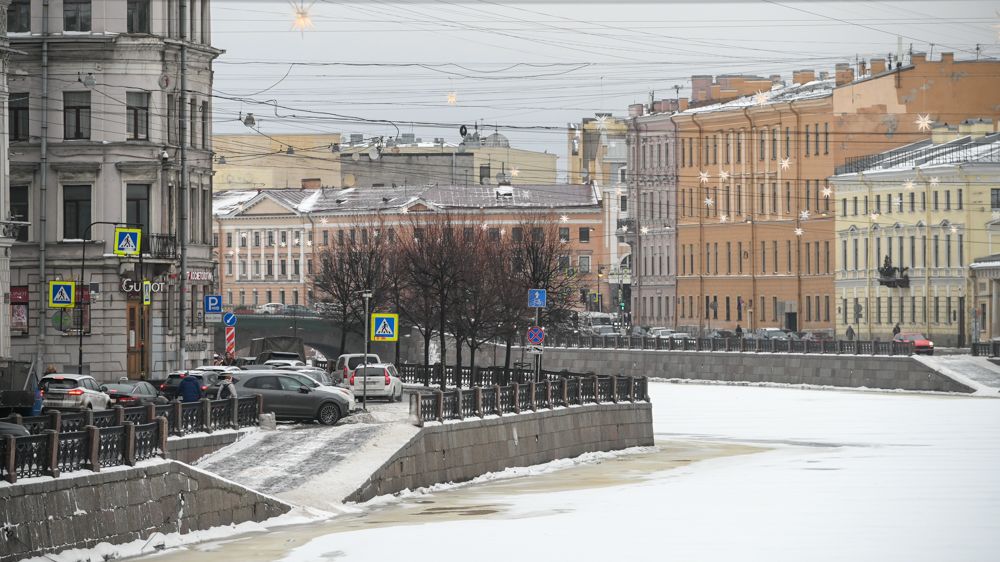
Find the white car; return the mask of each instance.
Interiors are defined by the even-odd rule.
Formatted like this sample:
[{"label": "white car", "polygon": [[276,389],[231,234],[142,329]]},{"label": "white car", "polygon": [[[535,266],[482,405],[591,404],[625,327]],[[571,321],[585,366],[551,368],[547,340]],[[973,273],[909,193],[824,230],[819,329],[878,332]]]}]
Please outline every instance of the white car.
[{"label": "white car", "polygon": [[690,334],[681,332],[676,332],[665,335],[664,337],[671,339],[678,340],[692,340],[694,339]]},{"label": "white car", "polygon": [[[334,382],[346,384],[352,373],[356,368],[364,362],[370,365],[378,364],[382,363],[378,355],[369,353],[367,356],[367,361],[363,361],[365,354],[359,353],[357,354],[343,354],[339,356],[336,365],[331,373]],[[338,375],[341,380],[338,381]]]},{"label": "white car", "polygon": [[91,376],[75,374],[50,374],[44,376],[38,383],[43,395],[43,409],[102,410],[112,407],[112,399],[102,389],[100,384]]},{"label": "white car", "polygon": [[349,378],[349,387],[353,390],[355,398],[362,396],[366,398],[384,398],[388,400],[398,402],[402,400],[402,382],[394,365],[387,363],[380,363],[356,368]]},{"label": "white car", "polygon": [[668,337],[675,332],[673,329],[661,327],[655,327],[650,330],[649,335],[651,337],[667,338]]},{"label": "white car", "polygon": [[277,359],[273,359],[271,360],[265,361],[264,365],[275,367],[294,367],[305,366],[304,362],[299,360]]},{"label": "white car", "polygon": [[237,373],[243,370],[238,367],[233,366],[215,365],[205,365],[192,369],[192,371],[206,372],[221,373],[229,372],[230,373]]},{"label": "white car", "polygon": [[284,310],[285,305],[280,303],[267,303],[256,307],[255,312],[258,314],[279,314]]}]

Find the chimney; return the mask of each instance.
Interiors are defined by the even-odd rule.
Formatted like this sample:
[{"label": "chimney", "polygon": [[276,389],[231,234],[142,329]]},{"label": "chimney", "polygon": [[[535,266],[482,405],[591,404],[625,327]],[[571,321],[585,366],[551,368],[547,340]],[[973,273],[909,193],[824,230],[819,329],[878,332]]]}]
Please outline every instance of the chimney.
[{"label": "chimney", "polygon": [[874,58],[870,60],[871,64],[871,75],[873,76],[884,73],[886,70],[886,60],[883,58]]},{"label": "chimney", "polygon": [[835,67],[835,82],[836,86],[839,86],[853,82],[854,78],[854,71],[848,63],[837,63]]},{"label": "chimney", "polygon": [[713,81],[713,77],[710,75],[695,75],[691,77],[692,88],[691,101],[697,102],[711,99],[711,88]]},{"label": "chimney", "polygon": [[952,52],[942,52],[941,55],[941,62],[944,63],[949,63],[949,64],[954,62],[954,53]]},{"label": "chimney", "polygon": [[815,71],[810,69],[801,70],[793,71],[792,84],[804,84],[815,80]]},{"label": "chimney", "polygon": [[659,113],[665,111],[664,107],[664,103],[661,101],[654,101],[652,105],[652,113]]},{"label": "chimney", "polygon": [[322,187],[322,183],[321,178],[301,178],[301,189],[319,189]]},{"label": "chimney", "polygon": [[783,82],[780,74],[772,74],[768,77],[772,85],[784,85],[784,82]]},{"label": "chimney", "polygon": [[917,53],[912,53],[910,57],[910,62],[912,65],[921,64],[926,62],[926,53],[921,52]]},{"label": "chimney", "polygon": [[644,104],[640,103],[636,103],[628,105],[628,115],[633,118],[645,115],[644,114]]},{"label": "chimney", "polygon": [[977,118],[979,119],[968,119],[961,122],[958,129],[959,136],[970,136],[974,138],[980,138],[993,132],[993,124],[991,119]]},{"label": "chimney", "polygon": [[828,80],[829,76],[829,72],[827,71],[820,71],[819,75],[819,79],[822,80]]},{"label": "chimney", "polygon": [[676,109],[679,111],[686,111],[688,108],[689,100],[686,98],[681,98],[677,101],[679,102],[679,107]]}]

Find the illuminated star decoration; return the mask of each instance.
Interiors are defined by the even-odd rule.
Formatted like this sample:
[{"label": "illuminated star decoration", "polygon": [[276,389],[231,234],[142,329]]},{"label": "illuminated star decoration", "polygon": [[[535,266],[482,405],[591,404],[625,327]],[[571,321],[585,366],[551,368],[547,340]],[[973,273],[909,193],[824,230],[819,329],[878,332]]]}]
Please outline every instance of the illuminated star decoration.
[{"label": "illuminated star decoration", "polygon": [[720,224],[721,223],[725,223],[728,221],[728,217],[727,214],[721,214],[719,217]]},{"label": "illuminated star decoration", "polygon": [[912,179],[908,179],[904,182],[903,187],[907,190],[913,190],[915,186],[915,184],[913,180]]},{"label": "illuminated star decoration", "polygon": [[624,225],[619,229],[623,232],[628,232],[628,226],[626,225]]},{"label": "illuminated star decoration", "polygon": [[957,233],[958,229],[956,225],[955,227],[954,225],[950,227],[950,232],[953,234]]},{"label": "illuminated star decoration", "polygon": [[568,223],[569,221],[569,217],[566,215],[562,215],[559,220],[560,220],[561,223]]},{"label": "illuminated star decoration", "polygon": [[728,180],[728,179],[730,175],[727,171],[723,170],[721,170],[719,175],[721,180],[724,181]]},{"label": "illuminated star decoration", "polygon": [[761,106],[766,104],[768,100],[767,94],[762,91],[757,91],[754,97],[754,101],[756,105]]},{"label": "illuminated star decoration", "polygon": [[781,160],[780,165],[781,169],[784,170],[788,170],[790,167],[790,157],[786,157]]},{"label": "illuminated star decoration", "polygon": [[323,217],[320,222],[325,225],[326,223],[327,225],[329,221],[328,218],[324,217]]},{"label": "illuminated star decoration", "polygon": [[304,31],[313,29],[314,25],[311,18],[310,10],[312,7],[313,3],[311,3],[307,6],[300,0],[298,3],[294,2],[290,2],[293,10],[294,18],[292,29],[297,30],[304,34]]},{"label": "illuminated star decoration", "polygon": [[606,130],[607,126],[607,115],[601,115],[596,118],[596,122],[599,130]]},{"label": "illuminated star decoration", "polygon": [[705,206],[710,208],[714,205],[714,201],[711,197],[707,197],[704,201]]},{"label": "illuminated star decoration", "polygon": [[826,198],[830,198],[832,195],[832,188],[828,186],[823,188],[822,193],[823,197]]},{"label": "illuminated star decoration", "polygon": [[931,128],[932,121],[930,118],[929,114],[925,115],[919,115],[915,122],[917,126],[919,131],[929,131]]},{"label": "illuminated star decoration", "polygon": [[708,172],[700,171],[699,172],[699,181],[703,184],[708,183],[710,177]]},{"label": "illuminated star decoration", "polygon": [[447,101],[448,105],[455,106],[457,103],[457,93],[453,91],[447,94]]},{"label": "illuminated star decoration", "polygon": [[801,220],[808,220],[810,217],[810,211],[808,210],[802,210],[799,215]]},{"label": "illuminated star decoration", "polygon": [[640,230],[643,235],[644,233],[644,235],[649,233],[649,228],[645,226],[642,226]]},{"label": "illuminated star decoration", "polygon": [[801,236],[804,234],[804,230],[800,227],[796,227],[794,230],[794,234],[797,236]]},{"label": "illuminated star decoration", "polygon": [[409,212],[409,208],[407,207],[405,207],[401,209],[401,213],[405,214]]},{"label": "illuminated star decoration", "polygon": [[899,195],[896,200],[896,204],[900,206],[903,205],[903,199],[902,195]]},{"label": "illuminated star decoration", "polygon": [[515,168],[511,170],[511,176],[513,177],[517,177],[519,174],[519,170],[516,168]]},{"label": "illuminated star decoration", "polygon": [[939,185],[940,181],[938,177],[931,177],[930,180],[930,184],[932,187],[937,186]]},{"label": "illuminated star decoration", "polygon": [[870,216],[872,221],[877,221],[879,217],[879,213],[876,211],[877,212],[872,212]]},{"label": "illuminated star decoration", "polygon": [[488,229],[488,225],[485,221],[481,226],[481,227],[483,230],[487,230]]}]

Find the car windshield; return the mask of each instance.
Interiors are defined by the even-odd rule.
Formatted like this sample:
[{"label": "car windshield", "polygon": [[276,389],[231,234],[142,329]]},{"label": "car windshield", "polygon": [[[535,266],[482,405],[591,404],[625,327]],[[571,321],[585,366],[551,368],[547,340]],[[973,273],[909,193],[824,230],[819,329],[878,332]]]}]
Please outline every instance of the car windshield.
[{"label": "car windshield", "polygon": [[[348,367],[353,370],[363,363],[363,356],[359,356],[355,357],[348,358]],[[378,361],[378,357],[374,355],[369,355],[367,362],[369,364],[375,363]]]},{"label": "car windshield", "polygon": [[78,388],[78,381],[71,379],[58,379],[53,378],[49,379],[43,379],[40,384],[42,391],[59,390]]}]

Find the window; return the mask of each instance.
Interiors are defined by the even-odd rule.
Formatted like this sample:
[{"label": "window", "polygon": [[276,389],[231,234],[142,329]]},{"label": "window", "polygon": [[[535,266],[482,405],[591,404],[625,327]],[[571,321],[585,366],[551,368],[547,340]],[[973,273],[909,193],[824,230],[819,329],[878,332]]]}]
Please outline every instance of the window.
[{"label": "window", "polygon": [[29,125],[29,93],[25,92],[23,93],[14,93],[10,94],[9,103],[9,135],[11,141],[24,141],[29,139],[30,132]]},{"label": "window", "polygon": [[[265,272],[267,277],[273,277],[274,273],[273,260],[269,259],[266,262]],[[268,302],[272,302],[270,293],[268,295]]]},{"label": "window", "polygon": [[829,154],[829,123],[825,121],[824,126],[824,154]]},{"label": "window", "polygon": [[299,259],[295,259],[293,260],[292,261],[293,269],[292,274],[296,276],[300,275],[301,265],[301,263]]},{"label": "window", "polygon": [[279,302],[282,304],[286,304],[286,293],[284,289],[280,289],[282,290],[279,290]]},{"label": "window", "polygon": [[233,236],[231,232],[227,232],[226,235],[226,246],[228,247],[232,247],[233,245]]},{"label": "window", "polygon": [[205,149],[209,147],[209,118],[210,114],[208,102],[202,102],[201,107],[201,148]]},{"label": "window", "polygon": [[82,32],[91,31],[91,0],[63,0],[64,31],[73,31]]},{"label": "window", "polygon": [[819,155],[819,137],[820,133],[819,128],[819,124],[815,122],[814,127],[814,155]]},{"label": "window", "polygon": [[83,239],[88,233],[84,233],[91,222],[91,185],[68,185],[63,187],[63,239]]},{"label": "window", "polygon": [[805,147],[805,155],[807,158],[810,154],[810,126],[806,124],[805,129],[805,135],[804,139]]},{"label": "window", "polygon": [[952,238],[950,234],[945,234],[945,256],[946,254],[945,263],[945,267],[952,267]]},{"label": "window", "polygon": [[150,33],[149,17],[150,7],[150,0],[127,0],[127,33]]},{"label": "window", "polygon": [[239,274],[240,278],[245,278],[247,277],[248,269],[247,263],[246,261],[242,261],[240,262],[239,263]]},{"label": "window", "polygon": [[766,149],[766,129],[758,129],[759,139],[759,152],[758,156],[760,161],[762,161],[765,159]]},{"label": "window", "polygon": [[933,210],[936,210],[935,211],[939,210],[939,203],[938,190],[937,192],[936,190],[932,192],[932,198]]},{"label": "window", "polygon": [[127,138],[131,140],[148,140],[149,118],[149,94],[146,92],[126,92],[127,118]]},{"label": "window", "polygon": [[962,234],[958,234],[957,243],[958,241],[958,266],[962,267],[964,263],[964,248],[963,244],[964,240],[964,236]]},{"label": "window", "polygon": [[147,184],[128,184],[126,188],[126,221],[131,226],[136,224],[140,225],[144,233],[148,234],[150,230],[149,226],[149,202],[150,186]]},{"label": "window", "polygon": [[260,264],[261,266],[260,260],[253,260],[252,271],[254,276],[259,278],[261,275],[261,269]]},{"label": "window", "polygon": [[280,259],[279,262],[279,274],[282,276],[287,276],[287,260],[285,259]]},{"label": "window", "polygon": [[579,271],[582,275],[590,272],[591,264],[591,256],[580,256],[578,261],[579,267]]},{"label": "window", "polygon": [[166,115],[167,123],[166,127],[167,131],[167,141],[169,145],[175,145],[177,137],[176,124],[177,124],[175,99],[173,94],[168,94],[166,103],[167,117]]},{"label": "window", "polygon": [[490,164],[484,164],[480,165],[479,178],[480,184],[485,184],[489,182],[490,174]]},{"label": "window", "polygon": [[933,267],[939,267],[939,235],[935,234],[933,237]]},{"label": "window", "polygon": [[958,210],[962,210],[963,206],[963,191],[960,187],[958,190],[957,188],[957,208]]},{"label": "window", "polygon": [[846,218],[847,214],[847,199],[843,197],[842,201],[842,205],[841,216]]},{"label": "window", "polygon": [[951,210],[951,191],[946,189],[945,194],[945,210]]},{"label": "window", "polygon": [[7,32],[26,32],[30,31],[30,19],[31,11],[30,0],[12,0],[7,9]]},{"label": "window", "polygon": [[858,213],[858,199],[856,196],[852,198],[852,215],[857,217]]},{"label": "window", "polygon": [[64,139],[90,139],[91,106],[90,92],[64,92]]},{"label": "window", "polygon": [[[559,238],[560,242],[569,242],[569,228],[565,227],[559,227]],[[512,236],[513,240],[519,242],[523,240],[523,231],[520,227],[516,227],[512,229]]]},{"label": "window", "polygon": [[[10,209],[11,219],[15,221],[29,222],[29,187],[26,185],[15,185],[10,187]],[[28,241],[28,226],[18,226],[15,237],[17,241],[24,242]]]},{"label": "window", "polygon": [[841,247],[842,253],[842,266],[841,270],[847,272],[848,254],[848,246],[846,238],[845,240],[842,240],[842,249]]},{"label": "window", "polygon": [[253,243],[255,247],[261,247],[261,234],[258,230],[253,233]]}]

